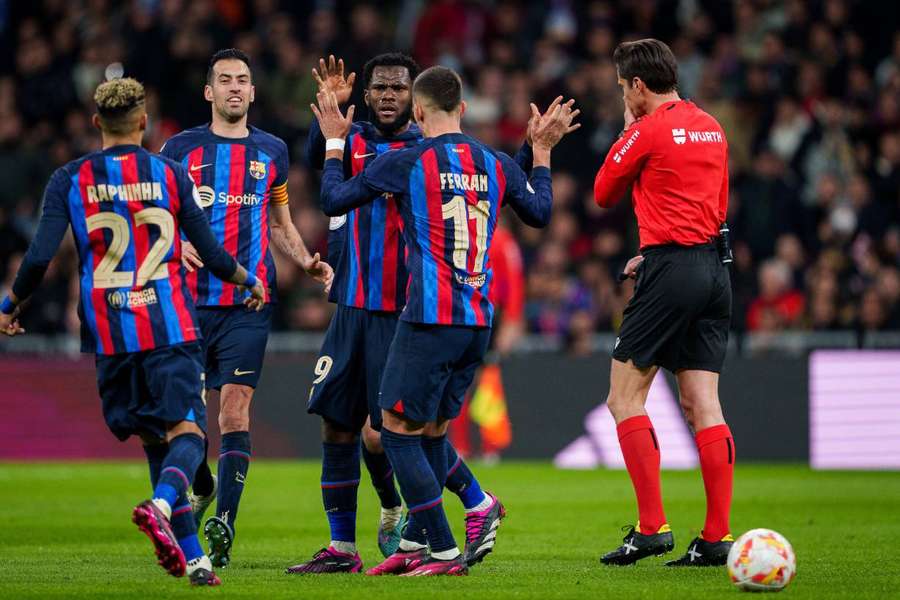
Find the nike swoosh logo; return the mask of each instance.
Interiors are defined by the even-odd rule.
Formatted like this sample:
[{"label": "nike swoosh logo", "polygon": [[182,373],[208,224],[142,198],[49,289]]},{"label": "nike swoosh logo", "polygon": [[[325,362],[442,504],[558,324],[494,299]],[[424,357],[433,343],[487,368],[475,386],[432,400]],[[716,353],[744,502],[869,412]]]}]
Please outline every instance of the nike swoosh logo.
[{"label": "nike swoosh logo", "polygon": [[254,370],[244,371],[240,371],[240,370],[236,368],[233,373],[235,376],[239,376],[251,374],[255,372]]},{"label": "nike swoosh logo", "polygon": [[375,153],[370,153],[361,155],[357,153],[354,153],[353,158],[358,160],[364,158],[375,155]]},{"label": "nike swoosh logo", "polygon": [[207,164],[195,165],[190,165],[189,170],[192,172],[197,171],[201,169],[212,165],[212,163],[205,163]]}]

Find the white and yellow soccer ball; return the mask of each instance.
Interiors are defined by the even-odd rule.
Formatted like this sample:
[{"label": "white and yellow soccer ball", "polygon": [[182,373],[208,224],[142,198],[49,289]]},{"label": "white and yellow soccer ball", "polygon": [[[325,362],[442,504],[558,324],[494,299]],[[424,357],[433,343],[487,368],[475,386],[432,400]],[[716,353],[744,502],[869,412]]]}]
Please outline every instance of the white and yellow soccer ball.
[{"label": "white and yellow soccer ball", "polygon": [[780,591],[792,581],[796,574],[796,559],[794,551],[788,540],[778,533],[768,529],[760,528],[747,531],[735,541],[729,553],[727,561],[728,573],[733,583],[739,588],[746,591]]}]

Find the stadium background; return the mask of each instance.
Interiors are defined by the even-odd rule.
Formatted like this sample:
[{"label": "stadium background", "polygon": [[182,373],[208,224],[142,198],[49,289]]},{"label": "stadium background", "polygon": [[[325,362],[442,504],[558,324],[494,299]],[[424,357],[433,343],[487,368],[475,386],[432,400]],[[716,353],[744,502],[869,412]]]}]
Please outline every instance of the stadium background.
[{"label": "stadium background", "polygon": [[[632,569],[600,569],[597,560],[635,510],[605,406],[610,348],[631,286],[614,284],[615,275],[637,246],[632,212],[627,200],[610,212],[597,211],[589,197],[593,176],[622,124],[622,106],[609,56],[619,40],[655,35],[671,44],[679,59],[682,92],[721,120],[731,145],[731,223],[735,238],[735,320],[722,388],[723,406],[738,443],[732,528],[737,533],[763,525],[788,536],[799,557],[799,576],[787,592],[793,598],[894,598],[900,578],[885,541],[899,536],[900,478],[900,276],[900,3],[877,0],[601,0],[340,2],[289,0],[0,0],[0,280],[7,286],[38,218],[42,188],[53,168],[99,145],[99,136],[89,128],[90,97],[97,82],[123,72],[145,81],[150,92],[147,146],[156,150],[169,135],[209,119],[202,89],[209,54],[234,44],[253,55],[257,95],[250,122],[286,138],[293,153],[289,192],[297,224],[311,246],[323,251],[327,220],[315,209],[317,177],[305,167],[302,152],[314,88],[310,70],[320,56],[334,51],[358,72],[365,60],[384,49],[409,49],[424,66],[438,62],[461,69],[468,89],[467,131],[511,151],[521,142],[530,98],[544,105],[559,91],[578,99],[585,125],[554,152],[555,215],[548,231],[521,228],[508,216],[525,260],[527,333],[502,365],[514,437],[499,466],[472,461],[478,476],[509,508],[495,554],[459,581],[349,577],[300,579],[283,576],[282,570],[320,546],[326,530],[319,489],[319,424],[303,410],[320,337],[331,311],[318,289],[277,256],[283,300],[254,409],[254,461],[241,510],[240,542],[220,592],[232,598],[396,598],[398,592],[432,598],[553,598],[598,597],[719,599],[732,590],[722,570],[679,571],[651,558]],[[77,354],[72,246],[53,265],[26,317],[29,335],[0,342],[0,598],[138,598],[194,596],[184,581],[163,576],[127,518],[127,509],[146,493],[147,477],[138,442],[119,444],[108,434],[99,412],[93,360]],[[663,488],[679,547],[696,534],[703,517],[703,496],[693,443],[679,415],[671,379],[659,376],[647,402],[663,447]],[[359,549],[369,567],[375,560],[376,497],[366,481],[359,493]],[[458,537],[462,510],[453,498],[445,503]]]},{"label": "stadium background", "polygon": [[[615,283],[615,276],[637,249],[634,217],[627,199],[608,212],[595,207],[591,192],[594,174],[622,125],[622,104],[610,55],[618,41],[652,35],[670,43],[679,61],[680,91],[722,122],[730,143],[731,193],[729,219],[734,237],[734,321],[727,380],[738,382],[724,401],[737,435],[780,422],[783,444],[751,443],[745,457],[800,460],[810,454],[809,352],[817,348],[900,348],[900,4],[871,1],[743,1],[693,0],[482,2],[457,0],[388,2],[192,0],[0,2],[0,279],[8,286],[37,223],[43,186],[54,168],[98,146],[99,137],[89,124],[92,91],[102,79],[124,73],[146,83],[150,118],[145,144],[156,151],[171,134],[209,119],[209,105],[201,98],[208,58],[218,48],[236,46],[251,54],[257,93],[249,121],[286,139],[292,154],[289,188],[294,219],[309,247],[324,253],[328,220],[316,209],[317,175],[306,166],[303,149],[316,87],[310,72],[320,56],[336,54],[357,74],[370,56],[392,49],[408,50],[424,67],[438,62],[459,69],[466,82],[466,130],[490,144],[513,152],[523,140],[530,99],[544,106],[559,92],[575,98],[583,111],[583,127],[562,142],[554,155],[554,215],[548,230],[533,230],[505,217],[521,247],[525,268],[525,335],[504,368],[515,432],[511,456],[548,458],[585,430],[589,411],[606,395],[605,364],[632,285]],[[74,249],[68,242],[22,320],[30,335],[0,343],[9,391],[0,402],[6,423],[0,458],[139,455],[139,449],[106,439],[97,412],[91,360],[75,357],[77,267]],[[312,361],[332,309],[317,286],[275,252],[281,296],[269,358],[254,419],[271,434],[257,437],[260,456],[316,456],[317,424],[303,410]],[[536,375],[557,390],[574,381],[566,401],[549,407]],[[360,81],[353,97],[365,119]],[[544,426],[550,410],[560,418],[552,429]],[[769,384],[776,365],[782,385]],[[41,410],[19,411],[24,402]],[[96,437],[95,451],[82,441]]]}]

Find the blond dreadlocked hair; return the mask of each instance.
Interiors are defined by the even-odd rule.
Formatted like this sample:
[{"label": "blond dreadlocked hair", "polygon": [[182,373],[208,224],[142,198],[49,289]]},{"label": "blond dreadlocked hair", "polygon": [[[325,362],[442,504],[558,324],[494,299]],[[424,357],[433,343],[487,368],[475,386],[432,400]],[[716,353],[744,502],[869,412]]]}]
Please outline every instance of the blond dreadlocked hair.
[{"label": "blond dreadlocked hair", "polygon": [[145,101],[145,91],[143,85],[133,78],[121,78],[108,81],[99,85],[94,95],[94,99],[102,127],[105,132],[116,135],[129,134],[137,128],[140,117],[143,113]]}]

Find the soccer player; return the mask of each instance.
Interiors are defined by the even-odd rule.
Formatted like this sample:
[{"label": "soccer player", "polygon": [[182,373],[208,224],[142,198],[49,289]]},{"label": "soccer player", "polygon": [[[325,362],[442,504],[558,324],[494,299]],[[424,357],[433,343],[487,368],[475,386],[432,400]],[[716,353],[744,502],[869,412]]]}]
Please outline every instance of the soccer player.
[{"label": "soccer player", "polygon": [[250,293],[241,310],[260,309],[266,295],[260,280],[242,267],[217,243],[202,212],[196,188],[181,165],[139,147],[147,123],[144,88],[134,79],[117,79],[99,85],[94,97],[97,109],[92,122],[102,133],[102,150],[75,160],[54,172],[46,188],[39,228],[21,265],[10,293],[0,305],[0,329],[9,336],[24,333],[17,320],[18,306],[35,291],[68,228],[72,227],[80,262],[80,315],[82,322],[82,351],[96,354],[98,385],[107,426],[122,442],[133,434],[141,437],[148,460],[153,497],[134,508],[132,519],[153,543],[160,565],[175,577],[188,573],[191,585],[216,585],[220,583],[200,545],[186,492],[203,457],[206,417],[202,385],[203,374],[197,320],[181,267],[180,227],[213,274]]},{"label": "soccer player", "polygon": [[416,78],[412,91],[414,116],[426,139],[416,146],[381,154],[360,174],[343,183],[344,139],[351,129],[353,107],[342,117],[334,93],[320,92],[315,113],[325,137],[327,150],[320,199],[324,213],[336,217],[383,194],[392,194],[401,215],[411,277],[408,296],[389,351],[379,396],[382,418],[381,441],[393,467],[411,517],[396,552],[366,574],[373,575],[400,573],[411,575],[467,574],[467,560],[456,546],[440,501],[448,469],[446,434],[447,422],[458,414],[466,390],[487,348],[493,309],[488,297],[492,275],[487,253],[502,202],[507,201],[528,225],[543,226],[549,221],[552,198],[549,168],[550,150],[567,131],[573,115],[569,105],[557,104],[551,114],[542,116],[534,131],[532,183],[513,161],[460,132],[460,119],[465,109],[459,75],[445,67],[431,67]]},{"label": "soccer player", "polygon": [[[382,506],[377,543],[385,558],[396,551],[404,524],[401,500],[394,483],[393,472],[380,442],[381,410],[376,400],[389,347],[396,329],[398,316],[405,304],[408,276],[404,260],[405,250],[398,207],[389,194],[375,194],[372,202],[330,220],[328,257],[336,272],[329,299],[337,304],[316,368],[307,410],[323,418],[323,461],[321,481],[323,501],[331,532],[331,543],[306,562],[286,569],[288,573],[358,572],[363,566],[356,551],[355,532],[361,434],[363,458]],[[364,67],[365,100],[372,120],[353,123],[343,155],[345,175],[359,175],[378,155],[391,150],[418,145],[423,135],[412,121],[412,83],[420,69],[412,58],[399,52],[375,56]],[[447,454],[451,469],[445,485],[461,499],[466,511],[466,558],[473,564],[491,552],[504,507],[492,494],[483,491],[474,475],[448,442]],[[319,70],[312,70],[322,92],[334,92],[340,105],[349,101],[356,74],[345,77],[343,61],[319,59]],[[322,169],[327,142],[314,120],[306,149],[312,165]]]},{"label": "soccer player", "polygon": [[[333,274],[330,266],[320,260],[318,253],[311,257],[291,219],[287,187],[288,151],[284,141],[248,124],[248,112],[255,95],[249,57],[238,49],[217,51],[210,60],[204,94],[211,105],[211,122],[179,133],[165,143],[162,154],[184,165],[198,187],[202,205],[215,235],[224,248],[266,284],[272,302],[275,298],[275,267],[269,247],[270,238],[280,250],[308,274],[329,287]],[[200,466],[192,500],[198,523],[213,497],[217,496],[217,515],[207,520],[204,527],[214,566],[227,566],[235,533],[235,522],[251,456],[250,425],[250,403],[260,376],[272,315],[271,305],[258,312],[249,313],[242,308],[244,292],[205,269],[191,247],[187,247],[185,261],[190,289],[195,296],[203,338],[207,388],[220,391],[219,427],[222,437],[217,480],[213,478],[205,460]]]},{"label": "soccer player", "polygon": [[639,521],[626,535],[622,546],[602,557],[603,564],[628,565],[647,556],[664,554],[674,549],[674,539],[663,510],[660,482],[660,450],[656,434],[644,407],[651,384],[660,366],[676,375],[681,406],[696,439],[707,502],[706,520],[700,536],[692,540],[684,557],[665,563],[670,566],[699,566],[724,565],[732,543],[729,521],[735,453],[732,435],[724,419],[718,396],[718,383],[726,348],[731,311],[731,291],[729,273],[717,244],[728,206],[727,143],[722,129],[715,119],[677,94],[677,62],[669,47],[654,38],[620,44],[613,55],[625,101],[625,128],[619,141],[613,145],[594,181],[595,202],[606,208],[617,202],[633,182],[632,196],[640,234],[641,255],[628,262],[625,275],[637,278],[634,295],[628,304],[613,355],[607,405],[616,422],[621,449],[637,496]]}]

